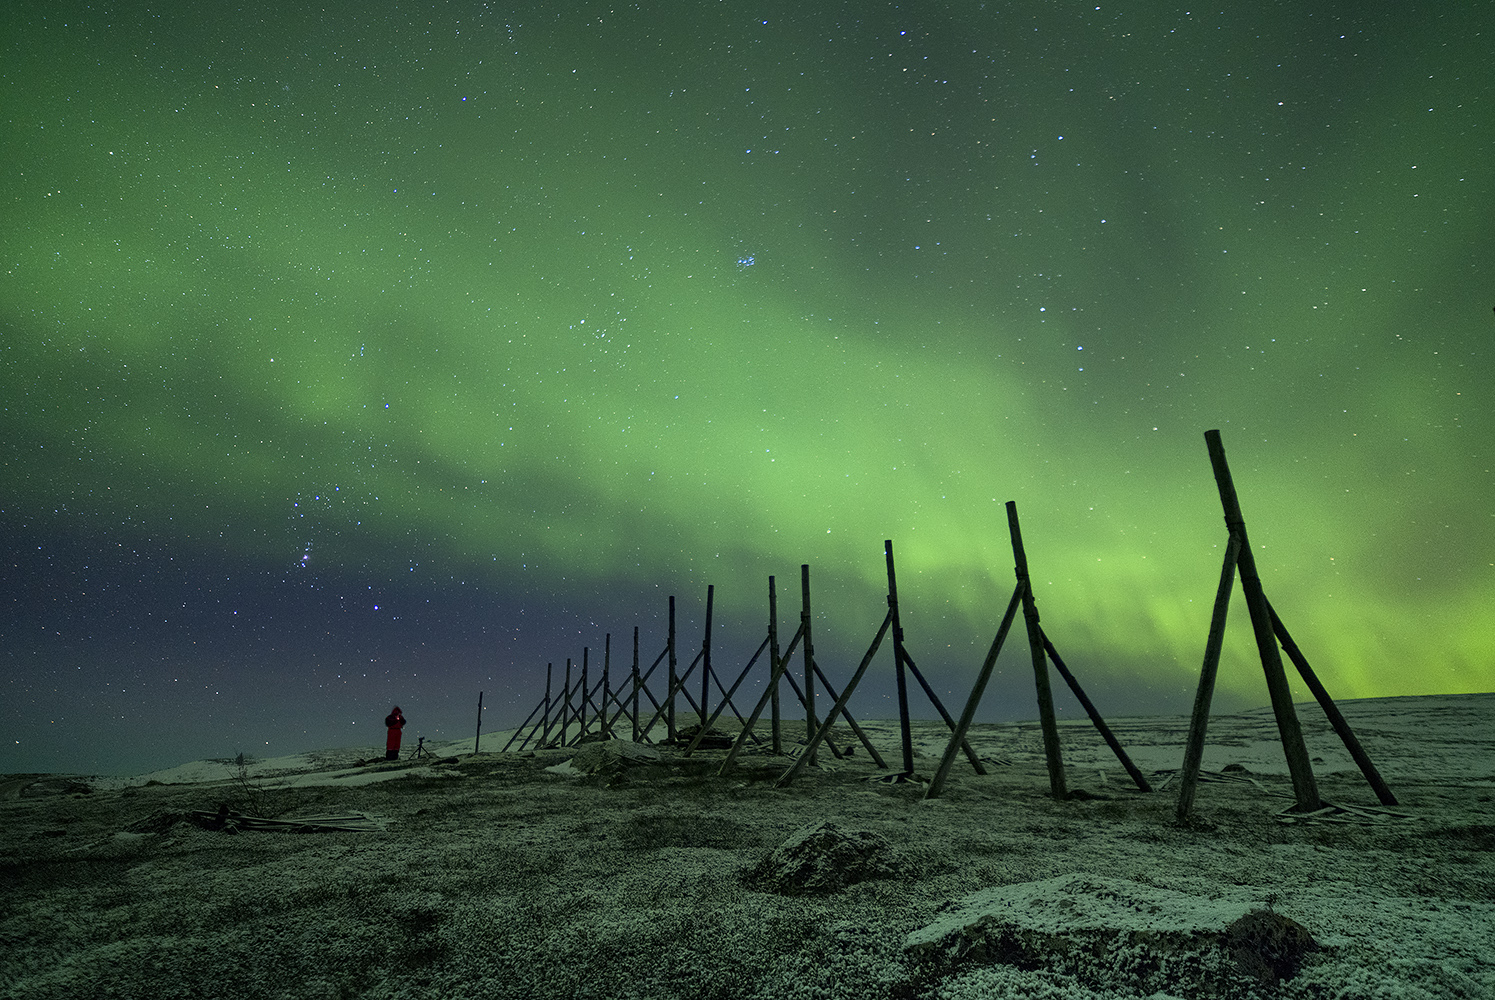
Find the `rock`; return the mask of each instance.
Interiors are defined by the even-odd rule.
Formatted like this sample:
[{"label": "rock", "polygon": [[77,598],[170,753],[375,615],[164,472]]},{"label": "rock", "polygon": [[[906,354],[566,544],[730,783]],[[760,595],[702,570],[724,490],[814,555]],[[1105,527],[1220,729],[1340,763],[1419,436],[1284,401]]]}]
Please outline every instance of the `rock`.
[{"label": "rock", "polygon": [[[735,738],[714,728],[708,730],[697,745],[697,749],[730,749],[735,742]],[[701,725],[694,725],[677,730],[674,743],[682,747],[689,747],[701,730]]]},{"label": "rock", "polygon": [[1244,895],[1206,898],[1102,876],[1075,874],[983,890],[969,897],[905,939],[904,951],[935,979],[976,964],[1002,964],[1072,976],[1090,988],[1161,992],[1194,1000],[1214,1000],[1251,994],[1261,985],[1293,978],[1307,953],[1318,949],[1307,929],[1256,904]]},{"label": "rock", "polygon": [[1225,930],[1224,943],[1236,961],[1237,967],[1243,974],[1269,984],[1292,979],[1300,970],[1304,957],[1320,948],[1302,924],[1269,910],[1259,909],[1251,911],[1232,923]]},{"label": "rock", "polygon": [[583,745],[569,761],[571,768],[583,774],[617,774],[629,767],[644,764],[659,763],[660,753],[652,747],[623,740],[609,740]]},{"label": "rock", "polygon": [[894,870],[889,860],[890,846],[884,838],[870,831],[843,830],[828,821],[801,828],[745,875],[744,881],[750,888],[786,895],[834,893],[858,882],[890,875]]}]

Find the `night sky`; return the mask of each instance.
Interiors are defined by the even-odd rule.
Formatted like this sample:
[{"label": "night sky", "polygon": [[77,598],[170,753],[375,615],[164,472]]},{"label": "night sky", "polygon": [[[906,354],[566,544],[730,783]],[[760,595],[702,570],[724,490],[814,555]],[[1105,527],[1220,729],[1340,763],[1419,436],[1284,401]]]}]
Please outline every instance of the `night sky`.
[{"label": "night sky", "polygon": [[[1104,713],[1187,712],[1198,676],[1226,535],[1202,432],[1220,428],[1268,594],[1332,693],[1343,698],[1495,689],[1495,82],[1492,16],[1485,4],[1242,4],[868,3],[80,5],[20,1],[0,10],[0,540],[0,771],[136,772],[198,758],[383,743],[382,716],[398,701],[412,721],[406,738],[471,736],[481,689],[488,732],[517,724],[541,696],[547,661],[630,662],[636,625],[646,666],[664,645],[667,596],[676,594],[684,661],[701,647],[706,586],[715,585],[713,661],[730,681],[767,631],[767,577],[777,576],[784,638],[799,625],[799,565],[811,565],[817,661],[838,684],[848,678],[887,610],[883,539],[893,539],[909,652],[957,713],[1013,590],[1004,502],[1017,501],[1045,628]],[[1221,709],[1267,703],[1243,603],[1236,597],[1216,700]],[[1033,679],[1020,631],[1001,658],[981,719],[1033,718]],[[851,707],[866,718],[894,715],[891,653],[886,649]]]}]

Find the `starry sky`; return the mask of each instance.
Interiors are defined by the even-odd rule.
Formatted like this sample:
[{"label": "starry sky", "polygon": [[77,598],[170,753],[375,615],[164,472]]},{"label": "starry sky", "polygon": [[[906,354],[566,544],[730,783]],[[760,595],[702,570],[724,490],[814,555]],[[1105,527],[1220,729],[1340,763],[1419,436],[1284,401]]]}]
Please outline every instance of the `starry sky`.
[{"label": "starry sky", "polygon": [[[1220,428],[1268,595],[1333,694],[1347,698],[1495,688],[1495,166],[1491,15],[1479,4],[734,3],[94,5],[19,0],[0,11],[0,542],[0,771],[135,772],[201,758],[381,743],[390,703],[412,718],[406,736],[470,736],[481,690],[487,732],[517,725],[541,696],[547,662],[630,663],[636,625],[646,666],[663,647],[668,596],[676,595],[683,660],[702,646],[706,587],[714,585],[713,662],[729,682],[767,633],[767,577],[776,576],[785,639],[800,620],[800,564],[810,564],[817,662],[839,684],[849,677],[887,610],[883,539],[893,539],[908,650],[958,714],[1014,586],[1004,502],[1017,501],[1044,627],[1105,714],[1186,712],[1193,698],[1226,536],[1202,432]],[[1221,710],[1267,702],[1243,603],[1236,597],[1216,697]],[[980,719],[1033,718],[1033,676],[1020,633],[1002,656]],[[894,715],[892,655],[885,649],[851,706],[866,718]]]}]

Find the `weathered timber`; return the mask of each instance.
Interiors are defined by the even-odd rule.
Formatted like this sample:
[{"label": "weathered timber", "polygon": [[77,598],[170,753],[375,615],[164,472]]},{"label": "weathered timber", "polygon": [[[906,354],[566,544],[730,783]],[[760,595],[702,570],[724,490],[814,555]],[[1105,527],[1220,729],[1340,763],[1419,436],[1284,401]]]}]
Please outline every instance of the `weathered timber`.
[{"label": "weathered timber", "polygon": [[930,799],[939,797],[961,746],[972,724],[981,699],[992,674],[997,660],[1022,600],[1025,584],[1019,583],[1015,589],[995,637],[990,647],[962,713],[936,771],[925,793],[925,798]]},{"label": "weathered timber", "polygon": [[887,597],[892,627],[896,683],[899,711],[903,774],[910,777],[913,773],[913,751],[906,676],[904,663],[905,657],[903,642],[904,635],[899,614],[895,569],[892,540],[885,540],[885,554],[888,582],[888,593]]},{"label": "weathered timber", "polygon": [[1050,660],[1082,706],[1096,728],[1138,788],[1144,792],[1152,792],[1151,785],[1126,753],[1113,733],[1060,656],[1048,636],[1043,633],[1043,644]]},{"label": "weathered timber", "polygon": [[1176,814],[1180,823],[1188,817],[1195,796],[1204,748],[1211,702],[1215,685],[1240,545],[1240,538],[1233,534],[1229,537],[1214,605],[1198,689],[1196,693],[1185,754],[1180,776],[1181,782]]},{"label": "weathered timber", "polygon": [[1285,753],[1298,812],[1312,812],[1322,805],[1281,659],[1267,603],[1218,429],[1204,432],[1228,530],[1240,540],[1237,567],[1282,744]]},{"label": "weathered timber", "polygon": [[1274,631],[1288,655],[1325,713],[1330,723],[1343,742],[1383,805],[1396,806],[1398,802],[1356,736],[1274,610],[1268,602],[1268,607]]},{"label": "weathered timber", "polygon": [[[891,608],[886,615],[874,639],[846,687],[841,693],[823,725],[809,740],[807,747],[815,747],[826,739],[837,715],[842,712],[862,679],[892,624],[893,614]],[[776,781],[776,787],[782,787],[793,781],[809,762],[806,754],[802,754]]]},{"label": "weathered timber", "polygon": [[1043,645],[1040,619],[1032,589],[1015,501],[1008,501],[1006,507],[1015,562],[1015,571],[1019,585],[1023,592],[1023,608],[1035,678],[1035,685],[1047,765],[1053,797],[1059,801],[1067,798],[1066,782],[1047,666],[1047,653]]}]

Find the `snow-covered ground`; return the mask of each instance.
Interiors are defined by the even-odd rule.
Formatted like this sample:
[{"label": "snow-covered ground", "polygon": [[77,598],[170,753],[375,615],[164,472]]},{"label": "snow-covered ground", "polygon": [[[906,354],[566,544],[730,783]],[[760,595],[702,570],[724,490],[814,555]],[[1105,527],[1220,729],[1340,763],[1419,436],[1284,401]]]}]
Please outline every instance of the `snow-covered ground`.
[{"label": "snow-covered ground", "polygon": [[[1306,820],[1282,812],[1294,802],[1270,710],[1214,718],[1191,821],[1174,819],[1186,718],[1108,719],[1127,752],[1159,790],[1140,794],[1087,722],[1060,725],[1071,800],[1051,798],[1037,724],[978,726],[969,739],[990,773],[980,777],[961,759],[942,798],[926,801],[921,783],[887,783],[862,748],[840,761],[827,752],[792,785],[774,787],[791,760],[754,750],[719,777],[723,752],[664,753],[658,762],[569,777],[571,750],[497,754],[509,733],[486,734],[476,757],[469,739],[430,746],[431,758],[361,761],[367,747],[244,762],[201,761],[135,778],[0,778],[0,861],[9,891],[0,926],[0,993],[7,997],[812,997],[1045,998],[1198,997],[1489,998],[1495,989],[1495,695],[1344,701],[1341,708],[1400,802],[1383,808],[1313,704],[1298,706],[1323,800],[1340,808]],[[200,828],[190,814],[222,806],[294,817],[360,814],[378,819],[369,832],[229,833]],[[793,861],[849,873],[832,891],[796,894],[760,872],[810,844],[825,855]],[[948,737],[941,722],[914,723],[915,772],[932,774]],[[901,737],[895,721],[863,722],[876,748],[896,767]]]}]

